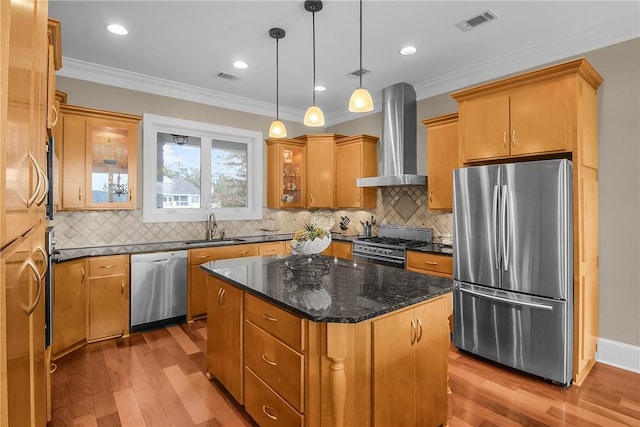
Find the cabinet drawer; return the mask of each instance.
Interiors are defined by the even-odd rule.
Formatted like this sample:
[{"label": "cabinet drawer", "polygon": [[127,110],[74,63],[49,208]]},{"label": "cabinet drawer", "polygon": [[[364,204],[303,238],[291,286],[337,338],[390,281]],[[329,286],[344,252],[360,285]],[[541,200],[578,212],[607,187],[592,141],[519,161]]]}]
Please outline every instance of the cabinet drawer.
[{"label": "cabinet drawer", "polygon": [[92,258],[89,259],[89,276],[92,277],[107,276],[127,274],[129,265],[129,257],[126,255],[118,255],[116,256],[108,256]]},{"label": "cabinet drawer", "polygon": [[212,260],[216,260],[252,256],[257,256],[258,252],[257,245],[253,244],[242,244],[240,245],[233,245],[220,247],[191,249],[188,252],[188,262],[190,266],[199,265]]},{"label": "cabinet drawer", "polygon": [[409,270],[430,273],[434,273],[434,275],[444,275],[447,277],[451,277],[452,273],[452,257],[450,256],[419,252],[411,251],[407,251],[407,269]]},{"label": "cabinet drawer", "polygon": [[303,416],[298,413],[289,405],[272,389],[253,373],[250,368],[245,368],[245,373],[244,377],[245,385],[245,408],[254,420],[262,427],[283,426],[290,427],[303,425]]},{"label": "cabinet drawer", "polygon": [[302,327],[303,320],[291,314],[245,292],[245,318],[282,341],[299,352],[303,350]]},{"label": "cabinet drawer", "polygon": [[284,243],[286,242],[273,242],[271,243],[263,243],[258,246],[258,254],[262,256],[286,254]]},{"label": "cabinet drawer", "polygon": [[304,390],[303,381],[304,367],[304,357],[249,321],[245,321],[244,331],[245,365],[255,373],[299,412],[303,412]]}]

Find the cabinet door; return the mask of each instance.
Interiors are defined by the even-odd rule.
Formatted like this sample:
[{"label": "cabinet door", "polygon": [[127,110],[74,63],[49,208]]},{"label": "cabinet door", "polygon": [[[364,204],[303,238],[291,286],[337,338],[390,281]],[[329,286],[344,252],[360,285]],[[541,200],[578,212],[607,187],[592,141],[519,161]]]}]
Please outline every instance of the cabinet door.
[{"label": "cabinet door", "polygon": [[189,319],[205,316],[207,315],[207,273],[200,269],[200,264],[195,264],[190,266],[189,275],[189,309],[188,311]]},{"label": "cabinet door", "polygon": [[4,374],[0,379],[3,395],[6,391],[6,399],[0,403],[4,418],[8,421],[8,426],[31,426],[30,395],[30,321],[27,309],[32,303],[31,297],[32,277],[27,264],[30,254],[30,241],[22,239],[15,243],[16,247],[3,252],[0,261],[0,272],[1,288],[5,297],[0,315],[3,324],[7,325],[5,334],[6,342],[3,342],[4,349],[0,356],[7,359],[1,361],[5,368],[6,378]]},{"label": "cabinet door", "polygon": [[134,208],[135,202],[133,192],[135,188],[136,172],[137,133],[136,126],[115,121],[95,120],[87,120],[86,136],[87,134],[86,159],[86,188],[91,197],[87,197],[87,207],[101,207],[108,206],[113,209]]},{"label": "cabinet door", "polygon": [[207,293],[209,318],[207,324],[207,371],[221,382],[238,403],[243,404],[243,369],[242,346],[243,336],[242,332],[243,316],[243,291],[228,285],[208,274],[207,281]]},{"label": "cabinet door", "polygon": [[511,155],[523,155],[565,151],[569,150],[571,146],[568,135],[571,130],[568,121],[568,107],[567,90],[568,81],[565,77],[534,84],[528,85],[513,92],[511,96],[511,133],[510,137]]},{"label": "cabinet door", "polygon": [[85,191],[85,166],[86,162],[85,153],[85,118],[64,114],[62,119],[63,123],[62,164],[60,168],[62,183],[62,209],[81,209],[85,207],[86,194]]},{"label": "cabinet door", "polygon": [[334,146],[333,137],[326,139],[307,139],[308,173],[308,208],[332,208],[334,205]]},{"label": "cabinet door", "polygon": [[264,243],[258,244],[258,255],[262,256],[277,255],[282,255],[286,253],[285,242],[270,242],[268,243]]},{"label": "cabinet door", "polygon": [[345,242],[333,241],[331,248],[331,255],[335,257],[351,260],[352,259],[352,248],[353,244],[349,242]]},{"label": "cabinet door", "polygon": [[510,153],[509,146],[510,129],[509,124],[509,97],[506,93],[486,96],[465,101],[460,104],[461,132],[460,139],[464,160],[468,161],[508,157]]},{"label": "cabinet door", "polygon": [[336,147],[336,205],[340,208],[353,208],[360,207],[362,202],[361,197],[361,189],[355,186],[357,178],[362,177],[361,169],[363,160],[362,156],[361,145],[357,144],[345,144]]},{"label": "cabinet door", "polygon": [[306,187],[306,148],[305,143],[293,140],[277,139],[268,139],[267,144],[267,154],[268,158],[267,165],[267,205],[271,208],[304,208],[307,202]]},{"label": "cabinet door", "polygon": [[53,335],[52,350],[54,357],[86,339],[86,285],[87,269],[85,259],[79,259],[65,262],[54,265],[53,319]]},{"label": "cabinet door", "polygon": [[[410,309],[391,315],[379,320],[373,321],[372,327],[373,343],[373,394],[374,398],[373,407],[374,425],[383,426],[404,426],[431,425],[416,423],[415,418],[415,391],[416,359],[414,345],[417,338],[417,331],[414,316],[414,310]],[[402,389],[402,393],[397,392]]]},{"label": "cabinet door", "polygon": [[453,169],[460,167],[458,152],[458,124],[457,119],[449,122],[438,125],[429,126],[427,130],[427,153],[428,177],[428,210],[452,210],[453,202],[452,198],[453,182]]},{"label": "cabinet door", "polygon": [[415,312],[418,334],[415,346],[416,377],[415,382],[416,386],[416,420],[415,425],[426,426],[447,425],[447,391],[448,385],[447,372],[448,354],[450,346],[450,338],[448,321],[449,311],[449,294],[416,307]]},{"label": "cabinet door", "polygon": [[124,310],[128,308],[126,304],[125,293],[126,284],[124,275],[113,275],[115,276],[98,277],[89,279],[88,289],[89,293],[88,298],[88,309],[89,315],[87,340],[93,340],[113,336],[120,336],[124,334],[126,328],[125,323],[126,316]]}]

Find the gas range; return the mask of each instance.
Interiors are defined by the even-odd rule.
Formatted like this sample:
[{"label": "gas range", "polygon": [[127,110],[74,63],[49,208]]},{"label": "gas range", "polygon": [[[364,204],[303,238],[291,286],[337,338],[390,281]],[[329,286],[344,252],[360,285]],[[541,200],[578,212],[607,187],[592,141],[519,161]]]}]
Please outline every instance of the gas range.
[{"label": "gas range", "polygon": [[401,268],[405,268],[406,250],[425,246],[431,244],[432,229],[419,228],[381,224],[378,229],[378,236],[370,237],[361,237],[354,241],[353,246],[353,256],[355,260],[391,266]]}]

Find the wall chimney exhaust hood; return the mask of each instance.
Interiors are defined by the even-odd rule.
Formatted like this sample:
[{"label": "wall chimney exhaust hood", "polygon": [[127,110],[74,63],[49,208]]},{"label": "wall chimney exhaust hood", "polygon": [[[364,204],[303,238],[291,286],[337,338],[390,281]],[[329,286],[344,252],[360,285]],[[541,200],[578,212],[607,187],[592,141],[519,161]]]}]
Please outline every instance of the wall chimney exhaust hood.
[{"label": "wall chimney exhaust hood", "polygon": [[382,94],[382,137],[381,144],[382,148],[381,155],[382,174],[375,177],[358,178],[355,184],[359,187],[405,186],[416,185],[426,185],[427,177],[423,175],[417,175],[416,144],[417,121],[416,100],[416,94],[414,88],[406,83],[398,83],[383,89]]}]

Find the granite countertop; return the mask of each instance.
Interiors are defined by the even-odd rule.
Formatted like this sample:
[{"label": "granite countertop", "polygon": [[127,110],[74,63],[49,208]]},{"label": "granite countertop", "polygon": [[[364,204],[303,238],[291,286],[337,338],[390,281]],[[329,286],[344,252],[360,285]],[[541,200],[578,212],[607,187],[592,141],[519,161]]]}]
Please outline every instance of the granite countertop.
[{"label": "granite countertop", "polygon": [[[314,257],[312,263],[306,258],[291,256],[251,257],[212,261],[202,264],[200,268],[232,285],[264,299],[282,308],[314,322],[343,323],[358,323],[450,292],[454,289],[452,280],[380,265],[364,263],[360,264],[347,260],[329,257]],[[314,270],[317,274],[315,281],[313,275]]]},{"label": "granite countertop", "polygon": [[[293,239],[293,233],[284,234],[266,235],[242,237],[230,237],[222,241],[212,241],[200,240],[178,241],[115,245],[88,247],[66,248],[61,248],[56,250],[55,262],[61,262],[86,257],[112,255],[144,253],[167,251],[174,251],[210,247],[229,246],[233,245],[246,244],[263,243],[275,241],[287,241]],[[332,240],[343,241],[354,241],[359,236],[345,236],[338,233],[332,233]]]}]

